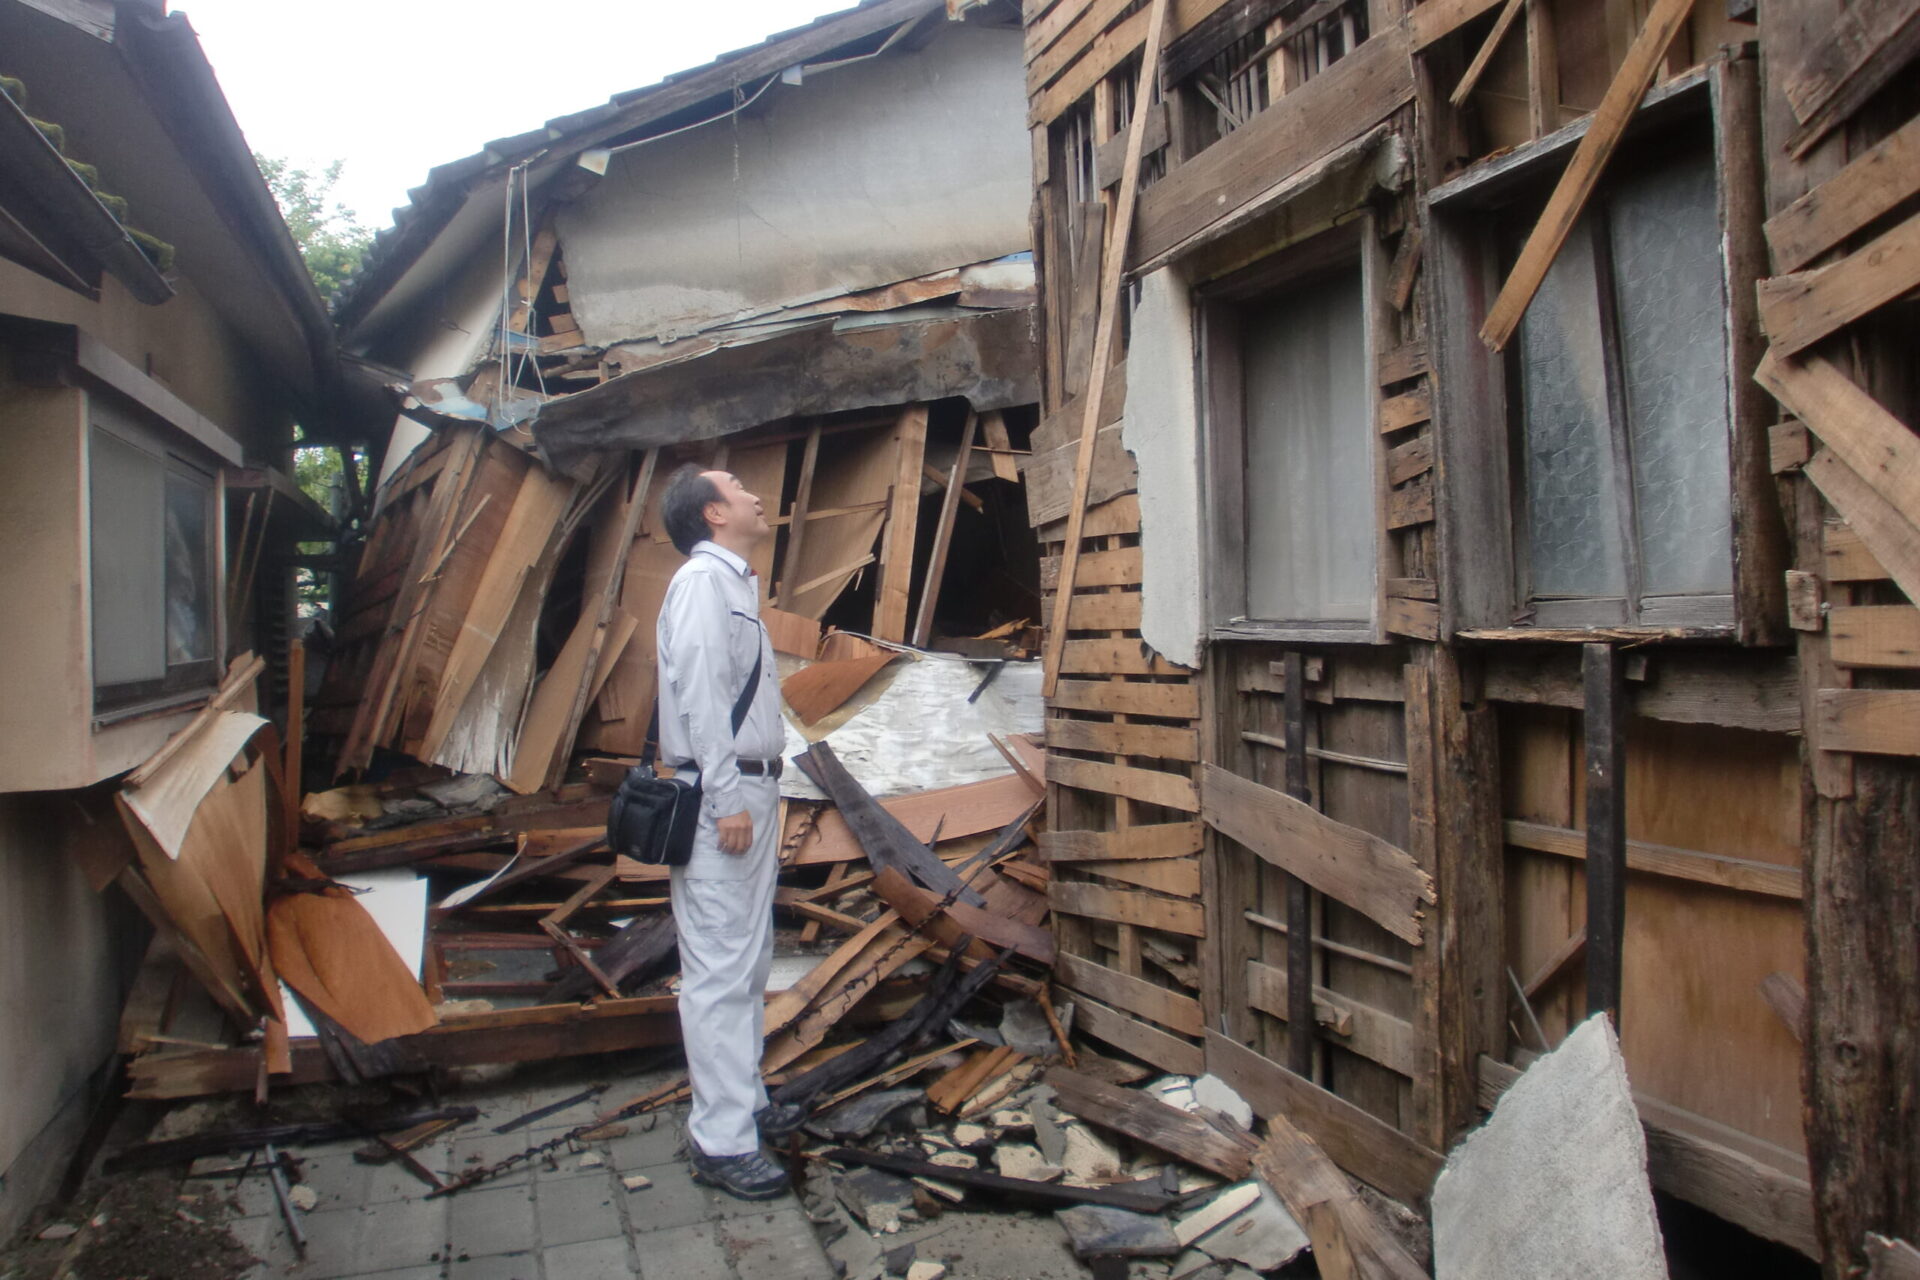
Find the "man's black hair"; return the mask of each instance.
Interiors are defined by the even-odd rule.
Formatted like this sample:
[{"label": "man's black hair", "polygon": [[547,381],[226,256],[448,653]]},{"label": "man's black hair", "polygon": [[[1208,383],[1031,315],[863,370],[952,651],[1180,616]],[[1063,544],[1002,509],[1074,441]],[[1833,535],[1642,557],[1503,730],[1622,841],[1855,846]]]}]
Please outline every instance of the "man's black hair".
[{"label": "man's black hair", "polygon": [[724,501],[718,488],[697,463],[685,463],[676,469],[669,478],[662,500],[662,518],[673,545],[684,555],[691,555],[696,543],[711,538],[712,530],[704,515],[704,508],[708,503]]}]

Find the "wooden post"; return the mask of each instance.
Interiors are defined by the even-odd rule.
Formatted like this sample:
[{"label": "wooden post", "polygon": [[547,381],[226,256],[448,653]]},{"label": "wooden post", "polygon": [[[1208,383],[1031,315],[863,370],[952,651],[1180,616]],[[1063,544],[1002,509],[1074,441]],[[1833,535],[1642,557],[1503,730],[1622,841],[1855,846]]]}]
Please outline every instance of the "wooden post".
[{"label": "wooden post", "polygon": [[1625,897],[1626,849],[1624,778],[1625,766],[1625,698],[1623,669],[1617,651],[1610,644],[1592,643],[1583,646],[1583,676],[1586,779],[1587,982],[1587,1013],[1605,1010],[1619,1027]]},{"label": "wooden post", "polygon": [[[1285,876],[1287,892],[1287,945],[1288,1069],[1310,1080],[1314,1078],[1316,1027],[1313,1005],[1314,967],[1315,959],[1310,889],[1299,877]],[[1285,789],[1290,796],[1310,803],[1305,718],[1305,681],[1302,653],[1292,649],[1284,655]]]},{"label": "wooden post", "polygon": [[910,586],[917,529],[928,414],[926,405],[913,405],[902,411],[897,430],[898,454],[888,516],[882,537],[879,576],[872,633],[875,638],[898,643],[906,641]]},{"label": "wooden post", "polygon": [[978,422],[975,413],[969,408],[953,467],[945,482],[945,490],[912,641],[916,647],[925,647],[930,637],[935,608],[945,570]]},{"label": "wooden post", "polygon": [[299,822],[302,799],[302,784],[306,655],[303,640],[296,634],[289,644],[288,661],[288,688],[284,775],[287,806],[286,818],[287,838],[286,849],[290,852],[299,848]]},{"label": "wooden post", "polygon": [[797,586],[803,563],[801,556],[811,505],[811,492],[816,471],[822,428],[817,420],[810,425],[804,449],[802,465],[788,527],[787,551],[780,576],[776,605],[784,608],[798,595]]}]

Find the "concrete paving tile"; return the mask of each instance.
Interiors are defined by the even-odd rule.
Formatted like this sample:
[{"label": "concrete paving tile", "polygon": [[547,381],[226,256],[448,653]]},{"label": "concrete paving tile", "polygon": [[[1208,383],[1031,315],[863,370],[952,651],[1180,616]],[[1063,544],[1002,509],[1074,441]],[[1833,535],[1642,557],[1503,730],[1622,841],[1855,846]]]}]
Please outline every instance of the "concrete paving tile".
[{"label": "concrete paving tile", "polygon": [[638,1240],[642,1232],[676,1228],[711,1220],[717,1216],[707,1190],[693,1183],[684,1166],[667,1165],[653,1167],[646,1173],[653,1181],[653,1186],[634,1193],[620,1192],[625,1198],[625,1210]]},{"label": "concrete paving tile", "polygon": [[632,1257],[626,1237],[620,1237],[580,1242],[546,1248],[543,1253],[543,1260],[549,1280],[627,1280],[640,1274],[637,1264]]},{"label": "concrete paving tile", "polygon": [[682,1127],[661,1122],[648,1131],[631,1128],[628,1135],[606,1141],[605,1147],[615,1166],[624,1172],[643,1172],[652,1167],[681,1160]]},{"label": "concrete paving tile", "polygon": [[[452,1145],[451,1172],[456,1176],[494,1164],[508,1157],[521,1154],[541,1141],[538,1136],[520,1132],[498,1135],[483,1131],[476,1134],[455,1140]],[[523,1185],[531,1175],[534,1160],[522,1162],[503,1174],[488,1181],[492,1186]]]},{"label": "concrete paving tile", "polygon": [[313,1189],[318,1197],[316,1210],[321,1211],[360,1206],[367,1201],[367,1175],[370,1167],[356,1162],[350,1152],[333,1152],[304,1160],[299,1183]]},{"label": "concrete paving tile", "polygon": [[417,1267],[442,1261],[447,1251],[449,1222],[449,1201],[442,1199],[393,1202],[378,1206],[363,1213],[355,1264],[358,1270],[369,1273]]},{"label": "concrete paving tile", "polygon": [[715,1224],[716,1237],[739,1276],[758,1280],[833,1280],[834,1270],[804,1213],[796,1205],[770,1213],[742,1215]]},{"label": "concrete paving tile", "polygon": [[262,1275],[271,1274],[295,1264],[299,1259],[277,1210],[272,1216],[244,1217],[230,1220],[224,1224],[229,1231],[262,1265],[253,1270]]},{"label": "concrete paving tile", "polygon": [[363,1280],[442,1280],[445,1269],[445,1263],[434,1263],[425,1266],[404,1268],[400,1270],[374,1273],[367,1275]]},{"label": "concrete paving tile", "polygon": [[[448,1280],[542,1280],[538,1258],[529,1252],[453,1259],[448,1271]],[[565,1280],[565,1277],[549,1277],[549,1280]]]},{"label": "concrete paving tile", "polygon": [[718,1239],[712,1223],[698,1223],[653,1232],[636,1240],[642,1280],[740,1280],[728,1262],[725,1249]]},{"label": "concrete paving tile", "polygon": [[454,1256],[478,1257],[532,1249],[536,1243],[533,1205],[527,1188],[510,1186],[465,1191],[444,1201],[432,1202],[451,1204],[450,1237]]},{"label": "concrete paving tile", "polygon": [[300,1222],[309,1244],[300,1263],[291,1273],[305,1280],[323,1280],[328,1277],[354,1275],[358,1270],[356,1252],[360,1233],[362,1213],[357,1207],[302,1214]]},{"label": "concrete paving tile", "polygon": [[[542,1182],[559,1181],[585,1176],[596,1176],[604,1177],[616,1167],[606,1152],[604,1144],[557,1149],[553,1161],[537,1160],[533,1171],[535,1179]],[[594,1163],[587,1157],[597,1157],[599,1163]]]},{"label": "concrete paving tile", "polygon": [[536,1211],[541,1244],[548,1247],[621,1235],[625,1229],[617,1199],[627,1194],[605,1173],[599,1177],[582,1177],[542,1183],[538,1189]]}]

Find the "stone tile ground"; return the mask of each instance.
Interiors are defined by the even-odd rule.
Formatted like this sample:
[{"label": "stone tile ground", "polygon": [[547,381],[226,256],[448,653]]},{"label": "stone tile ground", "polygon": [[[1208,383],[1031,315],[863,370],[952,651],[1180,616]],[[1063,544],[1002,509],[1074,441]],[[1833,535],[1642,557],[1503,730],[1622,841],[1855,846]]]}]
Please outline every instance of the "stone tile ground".
[{"label": "stone tile ground", "polygon": [[[309,1241],[304,1257],[294,1249],[267,1182],[251,1177],[233,1194],[239,1216],[230,1227],[261,1261],[248,1280],[616,1280],[832,1280],[832,1268],[794,1195],[751,1204],[693,1184],[680,1151],[684,1107],[629,1121],[625,1136],[567,1147],[484,1184],[441,1199],[426,1199],[427,1185],[401,1167],[356,1163],[354,1141],[292,1150],[304,1163],[302,1182],[318,1196],[314,1209],[300,1216]],[[444,1177],[485,1165],[556,1136],[592,1118],[594,1107],[646,1092],[666,1077],[631,1076],[615,1081],[598,1103],[585,1103],[506,1136],[493,1134],[491,1126],[582,1090],[581,1078],[465,1091],[447,1100],[480,1106],[483,1115],[414,1155]],[[628,1191],[620,1179],[636,1172],[652,1180],[648,1188]]]}]

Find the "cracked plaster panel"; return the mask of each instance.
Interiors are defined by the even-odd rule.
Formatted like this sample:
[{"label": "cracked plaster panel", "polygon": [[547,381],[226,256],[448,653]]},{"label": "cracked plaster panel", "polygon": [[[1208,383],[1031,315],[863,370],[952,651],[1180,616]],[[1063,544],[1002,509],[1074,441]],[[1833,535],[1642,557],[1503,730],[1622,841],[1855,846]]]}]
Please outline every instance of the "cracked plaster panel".
[{"label": "cracked plaster panel", "polygon": [[1143,572],[1142,635],[1147,644],[1170,661],[1191,667],[1199,666],[1203,629],[1198,425],[1190,295],[1184,279],[1169,267],[1144,277],[1128,350],[1128,394],[1122,440],[1136,461],[1142,524]]},{"label": "cracked plaster panel", "polygon": [[593,346],[656,336],[679,336],[799,301],[870,288],[1028,249],[1029,161],[1020,32],[953,24],[919,52],[900,49],[838,69],[810,71],[800,86],[776,83],[735,121],[722,120],[614,155],[606,177],[558,218],[575,318]]}]

